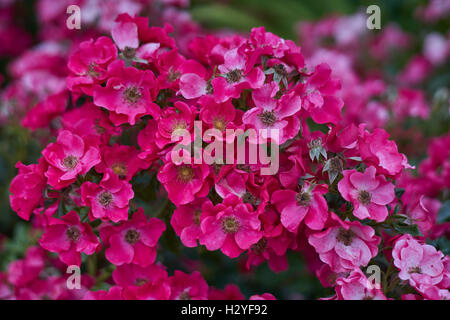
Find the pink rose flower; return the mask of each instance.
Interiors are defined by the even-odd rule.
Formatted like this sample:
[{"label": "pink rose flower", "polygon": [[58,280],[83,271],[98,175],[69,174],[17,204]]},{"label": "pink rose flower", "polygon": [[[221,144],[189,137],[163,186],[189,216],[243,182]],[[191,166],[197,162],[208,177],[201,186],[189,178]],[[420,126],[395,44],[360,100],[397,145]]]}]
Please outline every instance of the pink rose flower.
[{"label": "pink rose flower", "polygon": [[81,252],[90,255],[94,253],[100,245],[99,240],[88,223],[81,223],[78,215],[75,211],[71,211],[59,219],[53,218],[52,217],[45,229],[44,233],[39,241],[41,247],[51,252],[55,252],[59,254],[59,259],[67,265],[81,265]]},{"label": "pink rose flower", "polygon": [[94,88],[93,97],[94,104],[110,111],[110,119],[116,126],[124,123],[128,123],[134,125],[138,119],[145,115],[150,115],[155,118],[158,118],[160,114],[160,107],[151,101],[155,100],[157,91],[155,78],[152,72],[148,70],[142,71],[132,67],[125,67],[124,62],[120,60],[109,65],[108,70],[108,78],[106,88],[98,85]]},{"label": "pink rose flower", "polygon": [[253,92],[252,97],[256,107],[249,110],[243,115],[242,119],[243,123],[251,126],[257,130],[264,129],[280,129],[279,138],[275,143],[282,144],[287,140],[294,137],[298,132],[300,128],[300,122],[299,118],[294,116],[301,108],[301,98],[293,92],[289,94],[283,95],[281,99],[276,99],[274,98],[279,90],[279,87],[276,82],[271,82],[254,91]]},{"label": "pink rose flower", "polygon": [[68,67],[71,72],[67,79],[67,86],[70,91],[83,93],[88,95],[92,95],[94,85],[102,82],[105,78],[108,65],[117,58],[117,50],[111,39],[107,37],[100,37],[94,41],[93,39],[82,42],[79,47],[69,58]]},{"label": "pink rose flower", "polygon": [[130,183],[119,179],[119,176],[110,171],[107,171],[98,185],[92,182],[84,182],[81,186],[81,197],[84,204],[90,207],[89,216],[91,220],[100,219],[105,220],[109,219],[115,222],[127,220],[128,218],[129,201],[135,196]]},{"label": "pink rose flower", "polygon": [[437,250],[433,246],[426,244],[422,244],[411,236],[407,234],[402,236],[395,241],[392,253],[394,265],[400,270],[399,274],[399,278],[403,280],[409,280],[410,284],[415,287],[420,291],[426,287],[431,285],[435,285],[442,281],[444,273],[443,253]]},{"label": "pink rose flower", "polygon": [[413,168],[407,164],[407,160],[405,155],[398,152],[397,144],[394,141],[388,140],[389,134],[383,129],[375,129],[372,134],[365,130],[364,129],[364,125],[360,125],[360,134],[358,139],[360,152],[362,160],[369,166],[375,166],[378,173],[380,173],[390,177],[396,177],[401,173],[404,168]]},{"label": "pink rose flower", "polygon": [[340,121],[341,115],[340,117],[341,110],[344,104],[343,100],[334,94],[340,89],[340,84],[338,80],[331,78],[331,68],[326,64],[319,64],[313,73],[304,84],[297,85],[296,92],[302,96],[303,108],[310,114],[315,123],[331,123],[336,124]]},{"label": "pink rose flower", "polygon": [[110,170],[116,174],[121,180],[130,181],[137,172],[148,167],[149,163],[139,158],[139,152],[134,146],[120,145],[116,144],[112,146],[105,146],[100,149],[102,160],[95,168],[96,171],[100,173],[105,173]]},{"label": "pink rose flower", "polygon": [[364,226],[358,221],[349,222],[340,220],[338,216],[333,213],[331,213],[325,230],[309,234],[308,241],[315,249],[319,256],[321,261],[328,264],[334,272],[341,272],[350,271],[361,266],[367,266],[370,260],[378,254],[378,246],[381,240],[375,233],[374,229],[368,226]]},{"label": "pink rose flower", "polygon": [[18,175],[11,181],[10,190],[10,201],[11,207],[22,219],[29,220],[30,217],[34,209],[40,204],[43,199],[43,192],[46,185],[46,178],[43,173],[47,170],[47,164],[42,157],[37,164],[33,164],[26,166],[19,161],[16,166],[19,170]]},{"label": "pink rose flower", "polygon": [[56,142],[49,144],[42,152],[43,155],[49,166],[44,175],[48,178],[48,182],[54,189],[60,189],[66,187],[74,182],[79,174],[82,175],[86,174],[90,169],[101,161],[98,149],[90,145],[79,136],[67,130],[62,130],[58,136]]},{"label": "pink rose flower", "polygon": [[313,230],[320,230],[323,228],[328,216],[328,208],[326,200],[323,195],[327,192],[327,185],[312,185],[305,184],[301,192],[296,192],[292,190],[280,190],[276,191],[272,194],[271,203],[274,204],[281,215],[281,223],[290,232],[296,233],[301,222],[304,221],[307,227]]},{"label": "pink rose flower", "polygon": [[338,184],[338,189],[344,199],[351,202],[354,206],[353,215],[362,220],[367,219],[371,219],[380,222],[386,220],[388,213],[386,205],[392,202],[395,198],[394,185],[386,180],[382,175],[376,175],[376,168],[372,166],[366,169],[364,173],[359,172],[355,170],[347,170],[343,171],[343,178]]},{"label": "pink rose flower", "polygon": [[150,265],[146,267],[141,267],[134,264],[124,264],[117,267],[113,272],[113,279],[116,284],[124,288],[123,293],[123,297],[128,300],[148,300],[152,299],[161,300],[165,300],[169,299],[170,293],[170,286],[168,282],[168,274],[164,267],[157,265]]},{"label": "pink rose flower", "polygon": [[201,223],[202,236],[200,238],[200,244],[205,245],[208,250],[212,251],[220,249],[223,253],[231,258],[235,258],[260,240],[262,236],[260,229],[261,224],[257,213],[253,211],[251,204],[243,203],[237,196],[231,195],[215,206],[210,203],[205,203],[202,208],[202,212],[206,213],[206,218],[203,219]]},{"label": "pink rose flower", "polygon": [[45,266],[45,250],[37,246],[32,246],[27,249],[24,258],[12,262],[8,267],[8,273],[7,280],[13,285],[17,287],[22,287],[27,285],[39,277]]},{"label": "pink rose flower", "polygon": [[376,287],[376,284],[372,284],[367,278],[363,272],[359,269],[355,269],[355,270],[351,272],[349,276],[345,278],[338,278],[336,281],[336,286],[335,288],[338,301],[339,300],[387,300],[381,289]]},{"label": "pink rose flower", "polygon": [[197,241],[202,234],[200,224],[204,213],[202,213],[202,205],[205,203],[211,203],[210,199],[204,198],[199,198],[193,202],[188,204],[178,206],[174,211],[171,220],[171,224],[175,232],[180,238],[183,244],[188,247],[197,247]]},{"label": "pink rose flower", "polygon": [[169,198],[176,206],[189,203],[208,194],[210,189],[210,183],[208,177],[210,173],[209,165],[203,164],[183,164],[177,165],[171,161],[169,153],[168,156],[168,160],[161,168],[158,174],[158,179],[165,188],[167,190]]},{"label": "pink rose flower", "polygon": [[206,282],[198,271],[196,271],[191,274],[186,274],[180,271],[176,270],[173,276],[169,278],[169,282],[171,289],[171,293],[170,300],[206,300],[208,297],[208,286]]},{"label": "pink rose flower", "polygon": [[116,226],[105,226],[100,231],[100,236],[106,247],[105,256],[110,262],[118,266],[131,263],[136,264],[142,267],[147,267],[155,261],[156,255],[156,248],[158,240],[166,228],[165,224],[161,220],[154,218],[148,219],[141,208],[135,212],[130,220],[123,222]]}]

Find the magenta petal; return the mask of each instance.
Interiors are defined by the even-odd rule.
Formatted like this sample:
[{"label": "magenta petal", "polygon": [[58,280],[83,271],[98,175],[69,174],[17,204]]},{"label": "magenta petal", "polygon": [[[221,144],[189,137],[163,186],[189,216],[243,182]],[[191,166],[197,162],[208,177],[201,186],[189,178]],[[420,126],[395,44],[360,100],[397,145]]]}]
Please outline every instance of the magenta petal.
[{"label": "magenta petal", "polygon": [[322,200],[324,201],[320,200],[317,202],[312,203],[310,208],[305,218],[305,223],[310,229],[315,230],[320,230],[323,228],[328,217],[328,208],[325,199]]},{"label": "magenta petal", "polygon": [[146,267],[153,263],[155,261],[156,255],[156,249],[153,247],[149,247],[140,242],[137,242],[134,246],[134,252],[133,263],[134,263],[142,267]]},{"label": "magenta petal", "polygon": [[308,242],[315,248],[318,253],[323,253],[329,251],[334,248],[337,242],[336,237],[338,233],[338,228],[333,228],[335,229],[329,229],[323,232],[315,233],[311,235],[308,239]]},{"label": "magenta petal", "polygon": [[188,99],[192,99],[197,98],[206,93],[206,81],[198,76],[197,74],[192,73],[188,74],[185,74],[180,77],[180,92],[184,98]]},{"label": "magenta petal", "polygon": [[304,218],[308,210],[308,208],[303,206],[298,206],[294,204],[289,204],[291,205],[286,206],[281,213],[281,222],[286,229],[291,232],[296,232],[300,223]]},{"label": "magenta petal", "polygon": [[81,253],[78,252],[74,250],[67,250],[69,251],[61,252],[59,255],[59,257],[61,261],[68,265],[75,265],[80,266],[81,264]]},{"label": "magenta petal", "polygon": [[42,237],[39,242],[43,248],[52,252],[57,252],[70,249],[71,243],[66,234],[67,229],[67,225],[60,224],[62,225],[54,225],[49,227]]},{"label": "magenta petal", "polygon": [[259,231],[254,230],[242,227],[235,235],[235,240],[237,244],[241,249],[245,250],[249,249],[252,245],[256,243],[261,239],[262,235],[263,234]]},{"label": "magenta petal", "polygon": [[371,191],[377,188],[379,184],[379,181],[375,179],[375,168],[373,167],[368,167],[364,173],[359,172],[355,172],[350,175],[350,180],[353,185],[356,189],[361,190]]},{"label": "magenta petal", "polygon": [[367,208],[370,214],[370,218],[378,222],[380,222],[385,221],[388,215],[388,211],[386,206],[384,205],[379,205],[374,203],[370,203]]},{"label": "magenta petal", "polygon": [[141,238],[140,238],[143,243],[148,246],[156,246],[159,239],[162,234],[166,228],[165,224],[163,221],[156,218],[152,218],[146,225],[146,226],[140,229],[141,231]]},{"label": "magenta petal", "polygon": [[222,252],[226,255],[231,258],[235,258],[239,256],[243,251],[243,250],[239,248],[239,247],[236,243],[234,237],[230,235],[228,235],[225,240],[221,249]]},{"label": "magenta petal", "polygon": [[276,206],[276,208],[280,211],[282,211],[284,207],[288,205],[295,204],[295,198],[296,194],[294,191],[290,190],[276,190],[272,195],[271,199],[271,203]]},{"label": "magenta petal", "polygon": [[129,22],[124,23],[120,23],[115,25],[111,31],[112,38],[119,48],[120,50],[124,50],[126,46],[127,47],[136,49],[139,45],[138,34],[138,30],[136,24]]},{"label": "magenta petal", "polygon": [[124,263],[131,263],[133,259],[134,254],[134,250],[133,246],[126,242],[121,232],[113,235],[109,239],[110,243],[110,247],[105,251],[105,255],[108,260],[112,263],[116,265],[120,265]]},{"label": "magenta petal", "polygon": [[215,217],[207,217],[201,222],[201,227],[203,234],[200,238],[200,244],[205,245],[207,249],[212,251],[220,248],[223,244],[225,240],[226,236],[221,227],[220,222],[215,219]]},{"label": "magenta petal", "polygon": [[371,193],[371,201],[379,205],[386,205],[393,201],[395,197],[394,186],[391,182],[387,182],[383,184],[382,184],[375,190]]},{"label": "magenta petal", "polygon": [[183,229],[180,235],[180,238],[183,244],[187,247],[196,247],[197,245],[197,240],[201,235],[201,231],[199,227],[194,225],[192,225]]}]

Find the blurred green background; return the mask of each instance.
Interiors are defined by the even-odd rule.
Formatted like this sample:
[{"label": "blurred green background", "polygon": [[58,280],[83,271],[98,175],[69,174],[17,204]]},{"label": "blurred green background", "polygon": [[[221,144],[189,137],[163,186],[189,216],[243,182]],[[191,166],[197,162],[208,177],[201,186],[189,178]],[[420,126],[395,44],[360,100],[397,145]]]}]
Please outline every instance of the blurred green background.
[{"label": "blurred green background", "polygon": [[[360,10],[364,12],[369,5],[378,5],[381,10],[382,26],[389,22],[396,22],[406,31],[419,35],[423,26],[414,19],[414,10],[419,6],[427,4],[427,0],[277,0],[273,1],[267,0],[219,0],[215,1],[205,0],[191,0],[191,13],[194,19],[209,28],[229,28],[235,30],[249,31],[253,26],[265,26],[267,30],[271,31],[285,38],[295,39],[295,24],[303,20],[317,20],[331,14],[353,14]],[[449,21],[442,21],[442,30],[448,30]]]}]

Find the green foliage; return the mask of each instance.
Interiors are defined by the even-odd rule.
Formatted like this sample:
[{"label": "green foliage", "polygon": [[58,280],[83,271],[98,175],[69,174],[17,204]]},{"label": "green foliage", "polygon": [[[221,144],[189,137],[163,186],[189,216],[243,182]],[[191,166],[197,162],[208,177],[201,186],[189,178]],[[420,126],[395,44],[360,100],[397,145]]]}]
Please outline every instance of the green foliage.
[{"label": "green foliage", "polygon": [[439,223],[450,222],[450,200],[446,200],[442,205],[439,211],[437,218],[437,222]]}]

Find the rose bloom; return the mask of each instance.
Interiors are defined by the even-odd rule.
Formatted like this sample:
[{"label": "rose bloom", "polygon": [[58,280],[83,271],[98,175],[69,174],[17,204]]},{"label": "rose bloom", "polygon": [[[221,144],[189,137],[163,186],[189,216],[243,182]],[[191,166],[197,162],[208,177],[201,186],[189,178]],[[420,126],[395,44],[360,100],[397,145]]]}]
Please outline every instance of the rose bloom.
[{"label": "rose bloom", "polygon": [[48,179],[48,184],[49,184],[56,189],[60,189],[66,187],[74,182],[79,174],[86,174],[90,169],[101,161],[98,149],[90,145],[79,136],[67,130],[62,130],[58,136],[56,142],[49,144],[42,152],[43,155],[49,166],[45,174]]},{"label": "rose bloom", "polygon": [[338,184],[338,189],[344,199],[351,202],[354,206],[353,215],[362,220],[368,218],[380,222],[386,220],[388,213],[386,205],[392,202],[395,198],[394,185],[386,180],[382,175],[376,175],[376,168],[372,166],[366,169],[364,173],[358,172],[355,170],[347,170],[343,171],[343,178]]},{"label": "rose bloom", "polygon": [[433,246],[426,244],[422,244],[411,236],[407,234],[402,236],[396,240],[392,253],[394,264],[399,270],[400,268],[399,278],[403,280],[409,280],[410,284],[420,290],[423,286],[435,285],[442,281],[444,274],[443,253],[437,250]]},{"label": "rose bloom", "polygon": [[252,206],[247,203],[242,203],[241,199],[234,195],[230,195],[221,203],[214,206],[210,203],[205,203],[202,208],[202,212],[206,212],[206,218],[202,219],[201,226],[202,234],[200,238],[200,244],[205,245],[207,249],[212,251],[219,249],[226,255],[233,259],[259,241],[262,236],[260,229],[261,224],[258,218],[258,214],[254,212]]},{"label": "rose bloom", "polygon": [[156,255],[156,248],[158,240],[162,234],[166,227],[162,221],[156,218],[147,219],[141,207],[137,212],[134,213],[131,219],[115,226],[111,225],[104,226],[100,231],[100,236],[106,247],[105,256],[110,262],[118,266],[131,263],[136,264],[142,267],[147,267],[155,261]]},{"label": "rose bloom", "polygon": [[345,278],[338,278],[336,281],[336,298],[339,300],[385,300],[387,299],[380,288],[376,288],[376,285],[371,283],[360,269],[356,269],[351,272],[349,276]]},{"label": "rose bloom", "polygon": [[378,236],[375,235],[375,230],[371,227],[362,225],[359,221],[343,221],[335,214],[331,212],[324,231],[316,232],[309,235],[308,241],[316,250],[319,255],[321,261],[328,264],[334,272],[341,272],[350,271],[361,266],[367,266],[370,260],[378,254],[378,246],[381,240]]},{"label": "rose bloom", "polygon": [[88,255],[94,254],[100,244],[99,240],[88,223],[81,223],[80,218],[75,211],[71,211],[59,219],[52,218],[49,222],[42,237],[39,241],[41,247],[52,252],[57,252],[61,261],[68,265],[81,265],[81,254],[82,252]]}]

